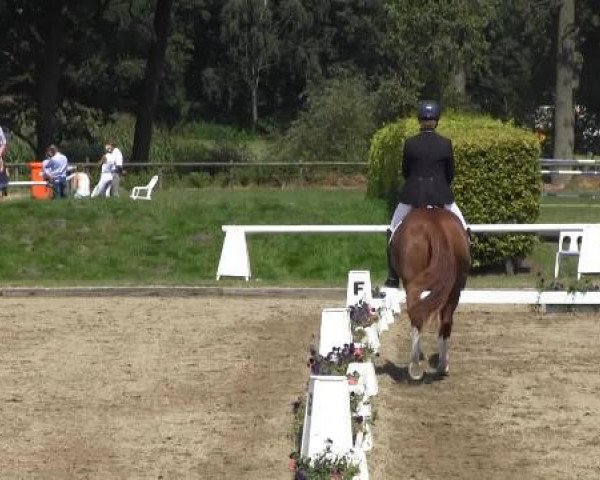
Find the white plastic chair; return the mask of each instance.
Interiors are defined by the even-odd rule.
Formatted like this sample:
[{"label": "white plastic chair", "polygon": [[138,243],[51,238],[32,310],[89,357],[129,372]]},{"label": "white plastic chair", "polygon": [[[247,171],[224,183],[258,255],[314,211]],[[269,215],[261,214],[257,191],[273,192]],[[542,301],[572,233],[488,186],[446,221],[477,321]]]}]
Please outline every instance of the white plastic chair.
[{"label": "white plastic chair", "polygon": [[583,237],[578,265],[577,279],[581,279],[582,274],[600,274],[600,225],[589,225],[583,229]]},{"label": "white plastic chair", "polygon": [[158,175],[154,175],[151,179],[149,183],[145,186],[137,186],[133,188],[131,193],[130,198],[134,200],[140,199],[147,200],[151,200],[152,192],[158,181]]},{"label": "white plastic chair", "polygon": [[560,231],[558,249],[555,258],[555,267],[554,278],[558,277],[561,256],[579,256],[583,235],[583,231]]}]

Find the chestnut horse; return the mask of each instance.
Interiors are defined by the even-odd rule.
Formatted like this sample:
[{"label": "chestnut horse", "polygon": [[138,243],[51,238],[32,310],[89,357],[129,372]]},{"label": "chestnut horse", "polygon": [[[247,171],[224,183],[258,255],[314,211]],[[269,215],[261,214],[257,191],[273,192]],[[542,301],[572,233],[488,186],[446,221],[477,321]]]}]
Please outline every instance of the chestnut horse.
[{"label": "chestnut horse", "polygon": [[[412,326],[411,335],[412,348],[409,366],[409,375],[416,380],[421,380],[425,374],[420,362],[424,359],[420,342],[420,332],[426,321],[435,315],[440,321],[438,340],[439,358],[436,371],[443,375],[448,374],[448,342],[451,332],[454,312],[458,304],[461,292],[465,285],[471,264],[469,241],[467,234],[456,216],[443,208],[415,208],[407,215],[402,223],[396,230],[391,239],[392,262],[403,284],[406,294],[407,311]],[[424,291],[429,291],[428,295],[421,298]]]}]

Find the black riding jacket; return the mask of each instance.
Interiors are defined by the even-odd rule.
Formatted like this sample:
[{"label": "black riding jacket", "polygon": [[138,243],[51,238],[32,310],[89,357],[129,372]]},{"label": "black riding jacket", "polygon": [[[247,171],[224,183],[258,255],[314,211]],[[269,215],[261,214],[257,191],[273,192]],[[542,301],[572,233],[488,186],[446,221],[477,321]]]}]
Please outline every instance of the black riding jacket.
[{"label": "black riding jacket", "polygon": [[402,172],[405,182],[400,193],[399,201],[416,207],[431,205],[449,204],[455,202],[450,186],[454,176],[454,161],[452,145],[450,140],[438,134],[432,129],[424,129],[418,134],[407,139],[404,144],[402,168]]}]

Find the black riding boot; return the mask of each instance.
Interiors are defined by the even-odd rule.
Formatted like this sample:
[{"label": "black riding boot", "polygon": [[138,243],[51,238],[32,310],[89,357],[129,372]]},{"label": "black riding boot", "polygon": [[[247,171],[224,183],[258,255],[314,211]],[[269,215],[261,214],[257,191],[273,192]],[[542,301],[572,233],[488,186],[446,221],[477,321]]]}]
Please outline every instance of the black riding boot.
[{"label": "black riding boot", "polygon": [[386,249],[388,269],[388,277],[384,283],[384,287],[395,288],[399,288],[399,279],[398,275],[395,271],[392,262],[391,249],[390,240],[391,234],[391,230],[387,230],[386,235]]}]

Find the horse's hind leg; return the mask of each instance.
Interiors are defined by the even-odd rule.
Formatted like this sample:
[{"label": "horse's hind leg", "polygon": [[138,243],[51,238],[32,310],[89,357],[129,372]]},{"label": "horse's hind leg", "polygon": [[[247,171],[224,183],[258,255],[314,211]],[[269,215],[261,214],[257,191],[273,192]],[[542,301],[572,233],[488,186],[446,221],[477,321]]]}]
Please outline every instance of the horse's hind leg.
[{"label": "horse's hind leg", "polygon": [[448,343],[451,332],[452,326],[452,320],[448,323],[442,323],[440,327],[438,339],[438,349],[439,355],[438,359],[437,372],[444,375],[449,373]]},{"label": "horse's hind leg", "polygon": [[453,315],[457,307],[459,301],[461,289],[456,287],[452,292],[447,303],[442,310],[441,315],[441,319],[438,337],[438,348],[439,356],[437,368],[437,372],[446,376],[449,372],[448,344],[452,329],[453,319]]},{"label": "horse's hind leg", "polygon": [[421,347],[421,342],[420,333],[425,319],[415,317],[415,316],[411,307],[420,299],[420,292],[415,291],[415,289],[407,288],[407,309],[411,325],[411,331],[410,335],[411,341],[411,351],[408,370],[410,377],[414,380],[420,380],[424,377],[425,369],[421,366],[421,362],[424,358]]},{"label": "horse's hind leg", "polygon": [[425,373],[425,369],[422,364],[424,356],[421,349],[420,328],[413,325],[411,329],[411,351],[408,372],[410,376],[413,380],[421,380]]}]

